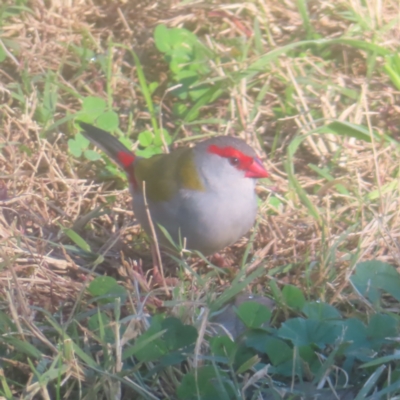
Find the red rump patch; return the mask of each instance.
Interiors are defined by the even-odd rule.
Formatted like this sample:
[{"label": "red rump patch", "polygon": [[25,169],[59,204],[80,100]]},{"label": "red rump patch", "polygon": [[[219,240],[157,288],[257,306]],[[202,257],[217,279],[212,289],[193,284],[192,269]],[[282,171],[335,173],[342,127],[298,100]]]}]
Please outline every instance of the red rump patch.
[{"label": "red rump patch", "polygon": [[135,156],[132,154],[127,152],[121,151],[117,154],[118,161],[122,164],[122,165],[124,168],[128,168],[135,160]]},{"label": "red rump patch", "polygon": [[249,170],[254,160],[251,156],[246,155],[237,149],[231,146],[223,147],[219,147],[215,145],[210,145],[208,148],[208,152],[219,155],[224,158],[233,159],[237,159],[239,163],[235,166],[241,170]]},{"label": "red rump patch", "polygon": [[135,160],[135,155],[131,153],[123,151],[119,151],[121,152],[118,152],[117,157],[119,162],[123,167],[128,177],[129,182],[130,182],[136,190],[137,187],[137,183],[135,177],[134,171],[133,164]]}]

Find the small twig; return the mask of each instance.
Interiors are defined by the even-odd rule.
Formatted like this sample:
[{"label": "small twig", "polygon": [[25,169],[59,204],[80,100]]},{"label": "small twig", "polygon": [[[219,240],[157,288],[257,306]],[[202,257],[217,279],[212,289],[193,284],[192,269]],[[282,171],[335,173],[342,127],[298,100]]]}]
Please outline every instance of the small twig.
[{"label": "small twig", "polygon": [[209,313],[210,309],[206,309],[203,315],[198,333],[198,337],[196,342],[194,354],[193,365],[196,370],[201,364],[200,357],[201,353],[201,349],[206,331],[208,321]]},{"label": "small twig", "polygon": [[125,28],[132,37],[133,33],[133,32],[126,19],[125,16],[122,11],[120,7],[118,7],[117,10],[119,16]]},{"label": "small twig", "polygon": [[20,67],[20,63],[18,61],[14,56],[7,48],[4,44],[2,40],[0,38],[0,46],[10,59],[15,63],[17,67]]},{"label": "small twig", "polygon": [[146,193],[146,183],[144,180],[142,184],[143,192],[143,197],[147,215],[151,232],[154,242],[157,257],[158,267],[161,273],[162,280],[164,289],[168,297],[170,295],[169,290],[166,283],[163,268],[162,261],[157,238],[155,230],[147,200]]},{"label": "small twig", "polygon": [[167,94],[172,91],[182,86],[182,84],[178,84],[171,87],[166,90],[165,91],[160,101],[160,105],[159,122],[160,135],[163,145],[164,151],[165,153],[169,153],[169,149],[168,145],[165,140],[163,128],[162,113],[164,99]]},{"label": "small twig", "polygon": [[21,315],[27,319],[31,318],[31,311],[28,306],[26,302],[26,300],[22,293],[23,293],[23,291],[20,285],[13,265],[9,265],[8,268],[11,274],[18,300],[20,309],[18,314]]}]

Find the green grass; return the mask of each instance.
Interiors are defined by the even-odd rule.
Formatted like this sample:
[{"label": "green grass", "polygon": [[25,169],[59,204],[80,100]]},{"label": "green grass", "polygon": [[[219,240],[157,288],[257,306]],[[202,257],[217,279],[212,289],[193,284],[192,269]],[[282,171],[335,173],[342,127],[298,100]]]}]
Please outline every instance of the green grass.
[{"label": "green grass", "polygon": [[[392,1],[314,2],[203,2],[176,7],[165,2],[88,4],[69,5],[55,2],[46,9],[40,2],[10,1],[0,6],[0,271],[0,397],[7,399],[231,399],[330,398],[353,399],[400,397],[400,375],[398,351],[400,285],[398,240],[400,223],[398,81],[398,5]],[[152,274],[148,241],[134,219],[124,175],[78,133],[75,118],[90,122],[115,133],[140,155],[149,156],[217,134],[232,134],[247,140],[264,159],[272,177],[259,184],[259,216],[255,229],[222,255],[232,266],[220,269],[204,257],[184,251],[163,263],[170,294]]]}]

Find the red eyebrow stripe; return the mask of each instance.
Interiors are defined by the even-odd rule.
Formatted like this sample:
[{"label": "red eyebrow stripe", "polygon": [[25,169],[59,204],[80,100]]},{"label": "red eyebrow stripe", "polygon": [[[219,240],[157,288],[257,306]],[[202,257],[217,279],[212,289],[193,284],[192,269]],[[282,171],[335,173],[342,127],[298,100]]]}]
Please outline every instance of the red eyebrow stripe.
[{"label": "red eyebrow stripe", "polygon": [[208,152],[219,155],[220,156],[226,158],[230,158],[234,157],[239,159],[241,165],[246,166],[250,165],[253,161],[253,158],[244,154],[240,151],[231,146],[223,147],[219,147],[215,145],[210,145],[208,148]]},{"label": "red eyebrow stripe", "polygon": [[135,156],[132,154],[127,152],[121,151],[117,154],[118,161],[122,164],[122,165],[124,168],[128,168],[135,160]]}]

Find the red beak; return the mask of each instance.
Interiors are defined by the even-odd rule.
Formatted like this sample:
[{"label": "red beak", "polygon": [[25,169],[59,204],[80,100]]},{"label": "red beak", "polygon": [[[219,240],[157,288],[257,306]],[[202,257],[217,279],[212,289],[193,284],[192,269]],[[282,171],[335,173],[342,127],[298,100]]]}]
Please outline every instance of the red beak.
[{"label": "red beak", "polygon": [[259,158],[255,157],[252,163],[248,168],[246,172],[245,176],[251,178],[257,178],[255,179],[268,177],[269,175],[262,162]]}]

